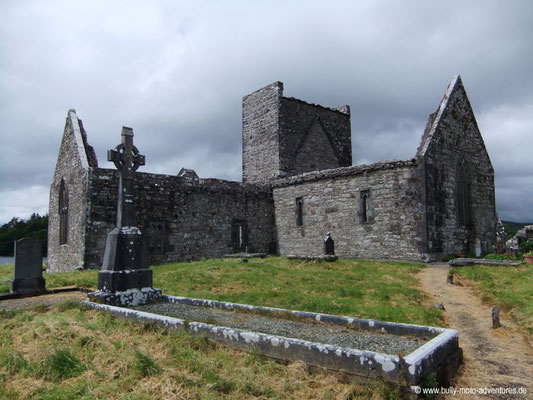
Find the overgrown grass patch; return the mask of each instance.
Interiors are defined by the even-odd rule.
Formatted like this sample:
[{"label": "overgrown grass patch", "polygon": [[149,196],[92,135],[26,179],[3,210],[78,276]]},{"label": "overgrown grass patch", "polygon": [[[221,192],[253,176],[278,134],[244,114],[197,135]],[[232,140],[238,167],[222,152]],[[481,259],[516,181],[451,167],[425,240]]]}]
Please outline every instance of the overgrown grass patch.
[{"label": "overgrown grass patch", "polygon": [[162,370],[160,366],[153,360],[151,356],[145,353],[138,349],[135,349],[135,361],[133,365],[134,368],[141,377],[144,377],[159,374]]},{"label": "overgrown grass patch", "polygon": [[43,377],[48,380],[57,381],[78,376],[87,369],[87,368],[70,348],[63,348],[61,349],[57,349],[52,353],[46,356],[36,368],[36,374]]},{"label": "overgrown grass patch", "polygon": [[467,267],[457,267],[452,269],[452,273],[462,278],[472,282],[475,287],[481,294],[482,301],[491,305],[497,304],[501,309],[509,314],[517,324],[521,326],[531,335],[533,335],[533,265],[529,264],[524,264],[518,267],[469,266]]},{"label": "overgrown grass patch", "polygon": [[[108,317],[106,313],[86,308],[79,309],[66,304],[49,308],[46,313],[35,313],[32,319],[23,322],[18,318],[24,311],[3,313],[0,328],[0,379],[0,398],[66,399],[185,398],[207,399],[211,398],[240,399],[268,398],[277,399],[289,398],[300,399],[323,398],[323,393],[331,393],[335,399],[348,392],[371,394],[368,397],[380,398],[394,388],[346,384],[330,373],[319,371],[312,374],[300,363],[283,365],[254,354],[247,354],[219,345],[204,337],[192,337],[185,332],[172,331],[118,319],[113,321],[112,327],[95,322]],[[58,320],[69,322],[60,333],[57,329]],[[81,312],[83,319],[77,317]]]},{"label": "overgrown grass patch", "polygon": [[0,294],[3,293],[8,293],[9,291],[9,286],[7,282],[5,281],[11,280],[13,279],[14,267],[13,265],[6,264],[4,265],[0,265]]},{"label": "overgrown grass patch", "polygon": [[[235,399],[270,398],[274,399],[343,398],[393,398],[398,389],[382,384],[361,385],[345,383],[329,372],[321,371],[310,373],[302,363],[280,364],[253,353],[248,354],[227,348],[204,337],[192,337],[185,332],[165,330],[153,324],[140,324],[119,319],[109,314],[86,308],[75,302],[67,302],[53,307],[43,307],[14,311],[0,311],[0,375],[4,380],[0,385],[0,397],[13,398],[61,399],[76,398],[87,399],[216,398]],[[154,285],[168,294],[384,320],[429,325],[441,325],[441,312],[428,304],[428,298],[417,289],[416,273],[422,266],[404,263],[385,263],[357,260],[339,260],[334,263],[288,260],[284,258],[250,259],[247,264],[231,258],[154,266]],[[98,271],[77,271],[72,273],[46,274],[47,287],[74,285],[82,287],[96,287]],[[74,374],[61,370],[59,364],[69,365]]]}]

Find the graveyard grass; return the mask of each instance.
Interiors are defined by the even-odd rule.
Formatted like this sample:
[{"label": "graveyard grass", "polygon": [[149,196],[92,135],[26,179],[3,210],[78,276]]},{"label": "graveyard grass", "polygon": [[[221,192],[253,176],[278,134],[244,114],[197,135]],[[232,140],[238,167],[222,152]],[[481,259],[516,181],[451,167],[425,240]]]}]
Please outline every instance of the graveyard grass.
[{"label": "graveyard grass", "polygon": [[[74,302],[69,302],[53,307],[37,307],[14,311],[0,311],[0,398],[21,398],[54,399],[77,398],[141,399],[182,397],[203,399],[280,398],[308,399],[365,398],[383,399],[399,397],[398,389],[379,382],[364,385],[340,381],[338,376],[321,370],[310,372],[303,363],[281,364],[254,354],[248,354],[227,348],[205,338],[196,338],[180,331],[167,331],[150,324],[139,324],[123,320],[102,312],[88,309]],[[427,325],[443,325],[441,311],[432,306],[432,300],[417,289],[418,283],[415,274],[422,266],[414,264],[352,260],[339,260],[335,263],[298,261],[282,258],[252,259],[245,263],[239,260],[222,259],[154,266],[154,285],[167,294],[220,300]],[[48,288],[70,285],[91,288],[96,286],[98,270],[44,275]],[[516,285],[531,278],[532,269],[512,269],[515,274],[502,279]],[[12,277],[13,267],[1,266],[0,283]],[[479,283],[487,278],[482,273]],[[531,303],[529,299],[529,314],[531,319]],[[506,268],[501,274],[511,273]]]},{"label": "graveyard grass", "polygon": [[452,269],[452,273],[462,282],[468,285],[472,285],[479,294],[482,301],[488,305],[498,305],[502,311],[512,318],[514,322],[521,326],[528,335],[533,336],[533,265],[529,264],[523,264],[517,267],[470,266],[466,267],[457,267]]},{"label": "graveyard grass", "polygon": [[[230,349],[205,338],[196,338],[180,331],[167,331],[150,324],[138,324],[120,319],[100,311],[88,309],[74,302],[68,302],[54,307],[37,307],[14,311],[0,311],[0,398],[64,399],[69,398],[91,399],[96,398],[123,399],[179,398],[216,399],[266,398],[323,399],[350,398],[391,399],[399,397],[398,389],[382,383],[359,384],[341,381],[339,376],[319,369],[311,371],[302,363],[281,364],[254,354],[249,354]],[[383,263],[355,260],[339,260],[334,263],[319,261],[296,261],[283,258],[251,259],[245,263],[238,259],[222,259],[154,266],[154,285],[167,294],[220,300],[429,325],[442,325],[441,311],[431,306],[431,300],[418,290],[415,274],[422,266],[402,263]],[[91,288],[96,286],[98,270],[43,275],[49,288],[70,285]],[[12,278],[13,267],[0,267],[1,281]]]}]

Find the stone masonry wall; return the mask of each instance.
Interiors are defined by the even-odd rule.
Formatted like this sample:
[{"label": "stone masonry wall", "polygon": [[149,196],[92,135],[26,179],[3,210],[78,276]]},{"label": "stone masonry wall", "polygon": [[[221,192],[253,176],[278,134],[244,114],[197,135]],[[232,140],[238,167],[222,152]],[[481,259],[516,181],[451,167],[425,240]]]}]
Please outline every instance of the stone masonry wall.
[{"label": "stone masonry wall", "polygon": [[279,117],[280,101],[283,91],[283,83],[277,82],[248,95],[243,98],[242,125],[242,153],[243,183],[268,184],[274,177],[278,177],[280,169],[279,160]]},{"label": "stone masonry wall", "polygon": [[[457,255],[461,253],[474,252],[476,238],[480,240],[484,252],[495,252],[496,234],[496,217],[494,187],[494,172],[480,133],[470,104],[460,78],[456,77],[450,85],[437,112],[430,117],[418,154],[421,160],[426,178],[426,190],[428,245],[428,252],[441,257]],[[463,224],[460,220],[458,206],[458,180],[461,173],[468,177],[469,223]]]},{"label": "stone masonry wall", "polygon": [[281,97],[280,124],[280,170],[284,172],[286,176],[298,175],[306,172],[350,166],[352,165],[350,114],[348,105],[336,109],[332,109],[309,103],[293,98]]},{"label": "stone masonry wall", "polygon": [[[423,256],[425,234],[423,197],[423,178],[415,160],[386,162],[364,166],[348,167],[305,174],[275,182],[273,189],[280,255],[324,255],[324,237],[329,231],[335,242],[335,254],[341,257],[400,259],[420,260]],[[369,194],[367,214],[368,222],[363,222],[361,192]],[[303,201],[303,223],[298,227],[296,199]]]},{"label": "stone masonry wall", "polygon": [[283,83],[276,82],[243,98],[242,136],[243,144],[243,182],[267,185],[274,180],[315,170],[320,170],[348,166],[352,164],[351,143],[350,112],[348,106],[342,106],[337,109],[328,108],[293,98],[283,97]]},{"label": "stone masonry wall", "polygon": [[[217,257],[234,252],[235,222],[244,222],[244,236],[248,241],[248,252],[268,252],[275,241],[272,197],[269,190],[239,183],[214,179],[189,179],[176,176],[136,173],[136,202],[137,224],[145,236],[149,246],[150,264],[159,263]],[[87,250],[86,267],[95,268],[101,266],[107,233],[113,228],[116,215],[116,195],[118,183],[118,171],[98,168],[94,173],[89,184],[91,213],[87,226]]]},{"label": "stone masonry wall", "polygon": [[[81,122],[72,109],[68,114],[55,171],[50,191],[48,235],[48,272],[62,272],[82,268],[84,264],[85,242],[85,230],[87,211],[87,185],[90,172],[97,164],[93,149],[86,143],[86,135]],[[68,198],[67,244],[60,244],[60,235],[59,194],[62,179],[65,181]]]}]

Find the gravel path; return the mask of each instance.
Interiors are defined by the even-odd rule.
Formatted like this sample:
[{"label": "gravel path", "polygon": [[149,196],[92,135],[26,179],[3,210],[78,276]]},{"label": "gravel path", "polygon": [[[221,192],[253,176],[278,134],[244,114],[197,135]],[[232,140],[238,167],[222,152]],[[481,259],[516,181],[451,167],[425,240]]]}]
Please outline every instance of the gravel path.
[{"label": "gravel path", "polygon": [[408,354],[426,342],[430,339],[383,334],[378,332],[365,332],[310,320],[298,320],[279,318],[272,318],[252,313],[225,310],[209,307],[195,306],[178,303],[159,303],[135,307],[138,310],[173,317],[189,321],[202,322],[215,325],[253,331],[268,334],[355,349],[366,350],[390,354]]}]

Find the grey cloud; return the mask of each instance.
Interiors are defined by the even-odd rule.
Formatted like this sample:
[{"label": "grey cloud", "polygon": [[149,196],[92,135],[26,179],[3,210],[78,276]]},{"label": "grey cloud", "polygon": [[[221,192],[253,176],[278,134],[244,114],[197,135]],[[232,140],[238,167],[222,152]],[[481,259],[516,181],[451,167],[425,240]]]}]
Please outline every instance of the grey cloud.
[{"label": "grey cloud", "polygon": [[[499,212],[504,219],[533,220],[531,165],[524,148],[531,145],[533,94],[531,38],[533,2],[461,1],[438,2],[416,1],[405,3],[384,0],[369,2],[333,1],[244,2],[98,1],[0,2],[0,11],[5,18],[0,30],[0,191],[4,196],[0,205],[0,221],[10,220],[16,210],[6,193],[22,193],[31,185],[46,187],[51,179],[67,110],[75,107],[84,124],[101,165],[105,165],[105,151],[119,143],[121,125],[134,127],[136,144],[147,157],[146,172],[175,173],[183,166],[196,169],[201,176],[240,179],[241,125],[241,96],[280,79],[285,83],[285,94],[328,106],[351,104],[355,163],[412,157],[418,147],[428,115],[435,111],[453,74],[461,73],[496,171],[496,192]],[[28,198],[20,212],[43,206]]]}]

